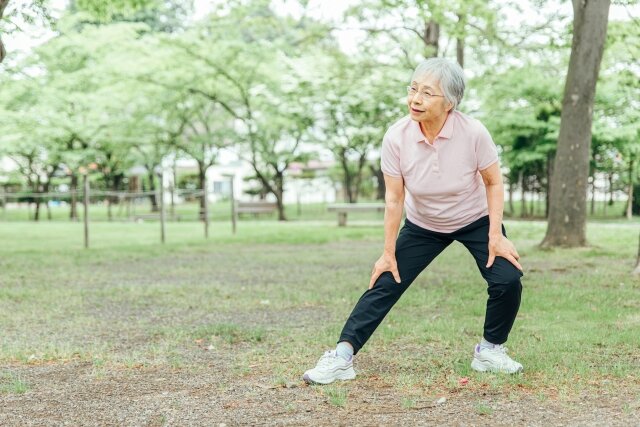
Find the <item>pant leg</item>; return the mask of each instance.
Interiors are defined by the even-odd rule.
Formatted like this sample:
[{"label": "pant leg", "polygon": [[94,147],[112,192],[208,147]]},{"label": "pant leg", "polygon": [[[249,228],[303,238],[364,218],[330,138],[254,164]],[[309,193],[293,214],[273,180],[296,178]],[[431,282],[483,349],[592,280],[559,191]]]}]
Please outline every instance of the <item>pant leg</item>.
[{"label": "pant leg", "polygon": [[401,280],[401,284],[397,283],[390,272],[384,272],[376,281],[373,288],[368,290],[362,295],[345,324],[338,342],[345,341],[349,342],[354,348],[354,355],[365,344],[389,311],[419,274],[427,267],[430,262],[452,242],[450,238],[424,229],[406,220],[396,242],[396,259]]},{"label": "pant leg", "polygon": [[[496,257],[494,263],[490,268],[486,268],[489,254],[488,246],[489,220],[488,216],[482,218],[454,233],[453,237],[464,245],[472,254],[483,277],[487,281],[488,287],[487,291],[489,296],[487,302],[484,329],[484,338],[491,343],[500,344],[506,342],[518,312],[521,300],[522,286],[520,279],[524,274],[511,263],[503,257]],[[502,225],[502,231],[506,238],[506,230]]]}]

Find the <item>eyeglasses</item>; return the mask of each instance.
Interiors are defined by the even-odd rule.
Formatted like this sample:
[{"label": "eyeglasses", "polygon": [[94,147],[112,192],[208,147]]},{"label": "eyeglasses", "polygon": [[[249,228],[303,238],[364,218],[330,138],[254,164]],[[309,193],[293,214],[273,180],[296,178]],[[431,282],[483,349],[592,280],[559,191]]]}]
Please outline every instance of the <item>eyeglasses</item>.
[{"label": "eyeglasses", "polygon": [[420,96],[424,99],[430,100],[434,97],[444,97],[444,95],[433,94],[430,92],[425,90],[421,91],[420,91],[415,87],[411,86],[407,86],[407,93],[408,95],[413,97],[414,96],[418,93],[420,93]]}]

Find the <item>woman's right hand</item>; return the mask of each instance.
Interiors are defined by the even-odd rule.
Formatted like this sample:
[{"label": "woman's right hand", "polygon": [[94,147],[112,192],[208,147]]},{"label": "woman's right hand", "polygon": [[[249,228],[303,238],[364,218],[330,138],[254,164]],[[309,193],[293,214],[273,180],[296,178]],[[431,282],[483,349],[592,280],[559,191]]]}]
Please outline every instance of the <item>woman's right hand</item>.
[{"label": "woman's right hand", "polygon": [[391,272],[394,278],[397,283],[401,283],[401,281],[397,266],[395,255],[384,252],[380,258],[376,262],[373,268],[370,283],[368,289],[372,289],[376,281],[381,274],[388,271]]}]

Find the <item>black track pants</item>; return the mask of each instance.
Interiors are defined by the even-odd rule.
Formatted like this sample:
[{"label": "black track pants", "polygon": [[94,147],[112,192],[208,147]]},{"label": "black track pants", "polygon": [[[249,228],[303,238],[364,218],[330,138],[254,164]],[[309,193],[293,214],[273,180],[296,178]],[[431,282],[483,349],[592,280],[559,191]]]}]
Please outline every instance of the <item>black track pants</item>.
[{"label": "black track pants", "polygon": [[[401,280],[398,285],[390,272],[384,272],[377,280],[373,288],[364,293],[355,306],[342,331],[339,342],[346,341],[353,344],[355,354],[361,349],[393,306],[420,273],[453,241],[460,241],[474,257],[481,274],[488,284],[488,296],[484,328],[484,339],[495,344],[502,344],[506,341],[515,319],[520,305],[522,286],[520,280],[523,274],[507,260],[497,256],[491,268],[486,268],[488,257],[489,216],[486,216],[452,233],[439,233],[422,228],[406,220],[399,234],[396,244],[396,259]],[[506,232],[503,226],[502,231],[506,237]]]}]

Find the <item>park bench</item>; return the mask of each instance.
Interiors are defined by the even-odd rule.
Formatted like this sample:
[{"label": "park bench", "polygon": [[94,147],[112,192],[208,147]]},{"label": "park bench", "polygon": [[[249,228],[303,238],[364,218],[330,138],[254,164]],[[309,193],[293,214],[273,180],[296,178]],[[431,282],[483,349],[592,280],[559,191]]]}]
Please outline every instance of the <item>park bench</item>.
[{"label": "park bench", "polygon": [[245,202],[239,201],[235,201],[235,210],[236,214],[245,214],[245,213],[257,215],[260,214],[267,214],[275,212],[279,208],[276,202],[259,201]]},{"label": "park bench", "polygon": [[347,218],[348,213],[353,212],[384,212],[385,208],[384,203],[340,203],[338,204],[332,204],[327,206],[328,212],[337,212],[338,216],[338,226],[346,226]]}]

